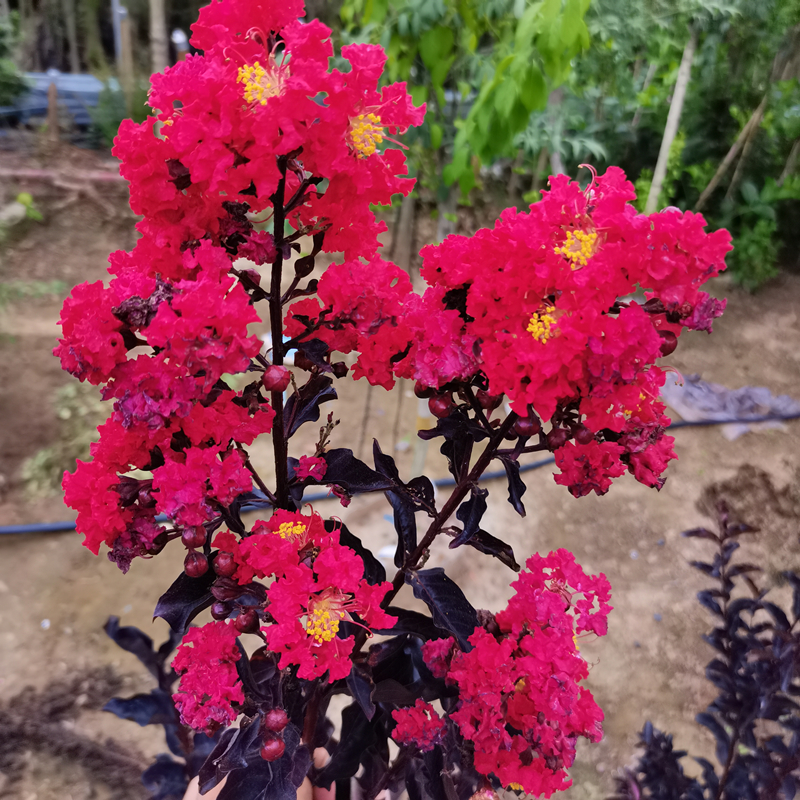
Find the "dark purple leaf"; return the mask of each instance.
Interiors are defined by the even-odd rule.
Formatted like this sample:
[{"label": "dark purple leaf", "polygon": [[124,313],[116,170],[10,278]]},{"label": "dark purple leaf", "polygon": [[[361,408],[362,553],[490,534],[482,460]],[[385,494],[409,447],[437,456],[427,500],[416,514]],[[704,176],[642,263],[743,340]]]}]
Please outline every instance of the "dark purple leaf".
[{"label": "dark purple leaf", "polygon": [[435,492],[433,484],[429,478],[425,476],[420,476],[410,480],[405,488],[410,497],[417,507],[426,510],[433,510],[435,507]]},{"label": "dark purple leaf", "polygon": [[406,582],[411,585],[415,596],[428,606],[436,626],[453,634],[462,650],[468,651],[472,648],[467,640],[478,625],[477,613],[458,586],[447,576],[442,568],[413,571],[406,575]]},{"label": "dark purple leaf", "polygon": [[160,670],[160,663],[157,655],[153,648],[153,639],[134,626],[119,626],[119,617],[110,616],[104,627],[106,634],[120,647],[136,656],[154,677],[159,678]]},{"label": "dark purple leaf", "polygon": [[391,678],[388,678],[376,684],[373,693],[373,700],[377,703],[387,703],[397,705],[413,705],[417,699],[417,695],[398,681]]},{"label": "dark purple leaf", "polygon": [[350,532],[344,524],[328,520],[325,524],[327,530],[332,530],[335,526],[339,531],[339,540],[342,545],[355,551],[364,563],[364,577],[370,585],[380,584],[386,580],[386,572],[382,564],[357,536]]},{"label": "dark purple leaf", "polygon": [[698,592],[697,597],[701,605],[716,615],[722,617],[723,615],[722,609],[719,604],[711,595],[709,591],[706,590]]},{"label": "dark purple leaf", "polygon": [[206,792],[218,784],[222,779],[226,773],[220,771],[218,775],[218,762],[233,744],[233,740],[240,735],[240,729],[229,728],[222,731],[215,745],[206,760],[201,767],[198,774],[200,790]]},{"label": "dark purple leaf", "polygon": [[443,638],[446,634],[435,626],[432,618],[419,612],[399,607],[390,606],[386,608],[386,612],[396,617],[397,621],[392,629],[373,630],[374,632],[383,635],[411,634],[425,641],[430,639]]},{"label": "dark purple leaf", "polygon": [[320,416],[320,404],[336,399],[338,395],[332,385],[332,380],[329,376],[317,374],[311,377],[308,382],[289,397],[284,408],[284,422],[288,437],[292,436],[300,426],[307,422],[313,422],[318,420]]},{"label": "dark purple leaf", "polygon": [[386,491],[385,494],[393,509],[393,522],[398,539],[394,557],[394,563],[397,568],[403,567],[407,559],[414,551],[417,545],[417,529],[414,503],[403,493],[392,491]]},{"label": "dark purple leaf", "polygon": [[376,737],[374,727],[366,717],[358,704],[354,703],[346,707],[342,712],[342,724],[340,740],[332,752],[330,762],[312,778],[312,782],[315,786],[329,788],[334,781],[348,780],[354,776],[359,768],[362,754],[376,741]]},{"label": "dark purple leaf", "polygon": [[373,457],[376,471],[389,480],[398,486],[402,485],[397,467],[393,458],[387,454],[383,453],[377,440],[373,440]]},{"label": "dark purple leaf", "polygon": [[722,765],[726,762],[730,748],[730,738],[721,723],[715,717],[708,713],[703,712],[695,716],[697,723],[709,729],[713,735],[717,743],[716,754],[717,759]]},{"label": "dark purple leaf", "polygon": [[477,533],[483,516],[487,508],[486,498],[488,494],[487,490],[472,486],[470,499],[461,504],[456,513],[457,518],[463,523],[463,530],[450,542],[450,548],[452,549],[467,543]]},{"label": "dark purple leaf", "polygon": [[[311,340],[302,342],[297,345],[297,350],[304,354],[310,362],[328,372],[332,371],[330,365],[326,362],[326,357],[330,351],[328,345],[320,339],[313,339]],[[312,270],[313,268],[313,259],[312,261]]]},{"label": "dark purple leaf", "polygon": [[358,703],[367,719],[371,721],[375,713],[375,705],[372,699],[372,694],[375,688],[369,670],[363,664],[353,663],[350,674],[346,678],[347,685],[354,700]]},{"label": "dark purple leaf", "polygon": [[702,538],[719,542],[720,540],[716,534],[704,528],[697,528],[682,532],[682,537],[697,538]]},{"label": "dark purple leaf", "polygon": [[791,626],[787,617],[783,610],[778,606],[771,602],[764,601],[762,606],[773,618],[778,628],[785,631],[790,629]]},{"label": "dark purple leaf", "polygon": [[200,613],[213,603],[214,599],[211,593],[211,586],[217,577],[212,567],[200,578],[192,578],[182,572],[169,588],[160,598],[154,611],[154,617],[163,618],[175,632],[184,635],[191,621]]},{"label": "dark purple leaf", "polygon": [[527,488],[520,475],[520,467],[518,461],[505,458],[501,458],[502,463],[507,475],[508,485],[508,501],[521,517],[526,517],[526,511],[521,499]]},{"label": "dark purple leaf", "polygon": [[491,555],[516,572],[520,571],[521,567],[516,561],[511,546],[483,530],[479,529],[470,539],[466,544],[485,554]]},{"label": "dark purple leaf", "polygon": [[151,800],[182,800],[188,785],[188,780],[184,765],[175,761],[169,756],[165,754],[159,754],[156,759],[142,774],[142,782],[146,790],[151,793]]},{"label": "dark purple leaf", "polygon": [[131,720],[142,726],[153,724],[169,725],[177,723],[177,716],[174,704],[170,695],[159,689],[155,689],[149,694],[138,694],[128,698],[113,698],[106,703],[102,710],[112,713],[123,719]]},{"label": "dark purple leaf", "polygon": [[792,611],[793,619],[796,620],[800,619],[800,576],[793,572],[785,572],[781,574],[791,585],[793,590]]},{"label": "dark purple leaf", "polygon": [[393,488],[394,483],[370,468],[354,456],[352,450],[345,448],[338,448],[327,451],[323,456],[328,466],[323,480],[323,484],[334,484],[340,486],[350,495],[368,492],[383,491]]}]

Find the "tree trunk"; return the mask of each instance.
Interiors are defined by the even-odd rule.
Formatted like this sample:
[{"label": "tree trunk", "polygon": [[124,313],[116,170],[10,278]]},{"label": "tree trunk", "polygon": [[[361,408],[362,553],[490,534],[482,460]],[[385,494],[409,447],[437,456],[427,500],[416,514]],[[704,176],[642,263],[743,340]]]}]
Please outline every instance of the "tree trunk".
[{"label": "tree trunk", "polygon": [[126,112],[130,116],[133,110],[133,99],[135,84],[132,45],[132,39],[130,27],[130,17],[127,13],[120,18],[120,39],[121,49],[118,67],[121,87],[125,98]]},{"label": "tree trunk", "polygon": [[70,71],[74,74],[80,73],[80,58],[78,42],[75,4],[75,0],[62,0],[62,9],[64,16],[66,34],[69,48],[69,57]]},{"label": "tree trunk", "polygon": [[753,113],[720,165],[708,185],[701,194],[694,208],[694,212],[699,212],[704,206],[735,159],[739,151],[749,136],[753,126],[759,124],[767,103],[768,95],[765,95],[760,104]]},{"label": "tree trunk", "polygon": [[[651,62],[648,69],[641,91],[642,93],[647,91],[655,76],[658,66],[658,62]],[[642,113],[642,107],[638,106],[635,112],[631,125],[631,129],[635,129],[638,127]]]},{"label": "tree trunk", "polygon": [[726,192],[725,200],[731,200],[735,195],[744,174],[744,168],[746,164],[758,131],[763,115],[763,111],[751,122],[749,132],[744,143],[741,156],[739,159],[730,184]]},{"label": "tree trunk", "polygon": [[104,74],[108,69],[108,63],[101,42],[100,28],[98,18],[98,0],[78,0],[79,4],[79,20],[84,40],[84,61],[89,71]]},{"label": "tree trunk", "polygon": [[800,152],[800,139],[796,139],[793,145],[783,170],[778,181],[778,185],[782,186],[785,181],[795,170]]},{"label": "tree trunk", "polygon": [[678,131],[681,114],[689,81],[691,76],[691,70],[698,39],[697,29],[691,26],[689,39],[685,47],[677,78],[659,154],[649,194],[645,207],[645,214],[652,214],[656,209],[666,174],[671,146]]},{"label": "tree trunk", "polygon": [[165,0],[150,0],[149,4],[150,14],[150,36],[151,58],[151,68],[153,73],[163,72],[169,64],[168,57],[168,51],[167,30],[165,8]]},{"label": "tree trunk", "polygon": [[10,10],[8,0],[0,0],[0,19],[7,18],[10,14]]}]

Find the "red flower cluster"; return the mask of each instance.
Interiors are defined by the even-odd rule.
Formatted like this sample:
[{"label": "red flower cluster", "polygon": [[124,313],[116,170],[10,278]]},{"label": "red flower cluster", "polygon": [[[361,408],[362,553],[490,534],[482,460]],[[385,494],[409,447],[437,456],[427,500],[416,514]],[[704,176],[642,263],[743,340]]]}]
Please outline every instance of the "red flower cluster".
[{"label": "red flower cluster", "polygon": [[398,709],[392,712],[392,716],[397,724],[392,736],[399,744],[414,745],[424,752],[433,750],[436,745],[440,743],[446,730],[445,724],[433,707],[421,699],[417,699],[413,707]]},{"label": "red flower cluster", "polygon": [[392,585],[388,582],[372,585],[364,579],[364,562],[354,551],[340,544],[338,529],[327,530],[321,517],[315,513],[309,515],[277,509],[268,522],[258,521],[251,535],[240,541],[229,531],[215,536],[214,545],[232,556],[237,566],[234,576],[243,585],[256,578],[276,578],[267,591],[267,611],[273,623],[262,629],[270,650],[281,654],[280,668],[296,663],[299,677],[311,679],[328,673],[328,681],[348,676],[351,668],[349,656],[354,647],[354,635],[340,636],[342,623],[351,622],[363,628],[391,628],[396,620],[379,607]]},{"label": "red flower cluster", "polygon": [[188,631],[173,661],[173,667],[181,676],[179,691],[173,697],[184,724],[211,734],[216,730],[233,722],[238,714],[231,704],[244,702],[244,696],[235,665],[241,656],[236,640],[236,631],[225,622],[217,621]]},{"label": "red flower cluster", "polygon": [[[80,463],[74,475],[65,477],[66,502],[78,510],[78,525],[94,553],[103,541],[113,548],[111,557],[126,571],[132,558],[152,551],[164,528],[152,522],[157,513],[166,513],[177,526],[200,526],[253,485],[246,463],[238,448],[271,430],[273,412],[261,393],[235,394],[220,381],[223,375],[248,371],[262,344],[248,329],[260,321],[244,283],[236,279],[231,261],[244,256],[258,265],[270,263],[279,255],[272,235],[253,226],[252,215],[270,211],[278,184],[285,180],[284,197],[297,198],[287,217],[303,234],[326,231],[324,248],[354,257],[375,252],[381,229],[369,208],[411,188],[401,150],[382,147],[384,138],[421,122],[425,108],[414,108],[403,84],[376,89],[386,56],[380,48],[354,44],[343,51],[352,68],[348,73],[329,69],[330,31],[318,22],[299,23],[303,5],[229,0],[202,9],[192,42],[204,55],[193,55],[153,78],[149,104],[159,113],[140,125],[125,120],[113,148],[130,183],[131,206],[142,218],[134,251],[111,255],[112,283],[78,286],[65,303],[61,319],[63,337],[55,351],[64,368],[82,380],[102,385],[103,398],[114,401],[113,419],[103,427],[90,464]],[[320,480],[325,472],[324,460],[303,458],[296,475]],[[138,499],[123,475],[132,469],[152,473],[139,481],[143,495]],[[284,157],[289,168],[283,179],[275,157]],[[324,178],[325,192],[315,189]]]},{"label": "red flower cluster", "polygon": [[[474,743],[474,764],[482,774],[495,776],[506,786],[512,785],[534,795],[548,796],[571,785],[566,771],[574,761],[577,736],[599,742],[603,715],[589,691],[579,685],[588,676],[588,666],[578,651],[576,636],[585,631],[605,636],[611,589],[604,575],[587,576],[567,550],[558,550],[545,557],[533,555],[513,587],[516,591],[506,609],[496,615],[496,633],[480,628],[468,639],[473,648],[468,652],[458,652],[452,639],[431,641],[423,647],[423,655],[435,676],[446,678],[447,682],[458,686],[460,702],[450,717],[459,727],[462,735]],[[403,723],[402,736],[420,735],[418,715]]]},{"label": "red flower cluster", "polygon": [[[292,160],[286,187],[287,198],[308,187],[304,175],[328,180],[325,193],[313,191],[289,216],[290,222],[306,231],[327,230],[324,249],[354,257],[375,253],[380,230],[369,204],[389,204],[392,194],[410,192],[414,181],[399,177],[407,171],[401,150],[380,147],[386,137],[421,123],[425,108],[414,108],[403,83],[376,90],[386,56],[380,47],[352,44],[341,51],[351,71],[328,70],[333,52],[328,29],[318,21],[299,23],[302,3],[283,4],[280,13],[270,3],[230,0],[202,8],[191,41],[204,55],[192,55],[153,78],[149,102],[159,115],[140,125],[125,121],[112,151],[123,161],[123,175],[131,182],[131,207],[144,217],[138,226],[142,236],[130,258],[120,260],[120,269],[140,268],[171,279],[184,277],[180,255],[187,244],[207,237],[215,244],[242,248],[239,253],[261,264],[271,260],[274,244],[256,231],[237,207],[257,213],[268,210],[281,178],[275,156]],[[161,126],[161,136],[154,136],[157,121]]]},{"label": "red flower cluster", "polygon": [[[673,350],[682,328],[710,330],[711,321],[722,313],[725,303],[712,299],[699,287],[722,270],[731,239],[726,231],[706,233],[702,216],[672,209],[648,216],[638,214],[630,203],[636,196],[621,170],[613,167],[583,190],[564,175],[552,178],[550,191],[525,214],[508,208],[493,229],[481,229],[473,237],[450,236],[440,245],[424,247],[422,274],[429,286],[422,298],[409,291],[404,274],[386,262],[346,263],[329,270],[330,284],[320,284],[319,300],[303,300],[291,309],[286,332],[301,336],[305,328],[343,352],[360,351],[355,375],[390,388],[395,374],[435,388],[483,374],[491,396],[507,396],[514,411],[524,418],[534,413],[562,432],[551,447],[563,472],[556,479],[577,496],[606,491],[612,479],[629,469],[642,483],[660,488],[666,462],[675,457],[664,429],[669,423],[658,397],[665,376],[654,361]],[[643,290],[647,302],[629,298],[638,290]],[[574,436],[579,444],[564,444]]]}]

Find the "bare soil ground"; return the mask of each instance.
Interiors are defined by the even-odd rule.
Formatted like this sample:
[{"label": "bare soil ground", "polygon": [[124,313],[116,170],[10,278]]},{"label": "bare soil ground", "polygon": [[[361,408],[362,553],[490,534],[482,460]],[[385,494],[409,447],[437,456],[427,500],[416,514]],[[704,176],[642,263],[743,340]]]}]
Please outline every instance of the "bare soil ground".
[{"label": "bare soil ground", "polygon": [[[606,737],[601,744],[582,747],[572,773],[576,786],[562,797],[572,800],[600,800],[611,791],[614,771],[632,759],[638,732],[646,719],[675,734],[677,746],[713,758],[713,743],[692,721],[712,696],[702,672],[711,652],[699,638],[711,621],[693,597],[705,583],[686,561],[710,555],[701,542],[681,538],[680,531],[708,522],[695,504],[726,496],[743,518],[763,528],[763,533],[745,545],[743,558],[765,565],[764,583],[778,584],[781,569],[800,569],[800,423],[791,423],[783,429],[752,432],[731,443],[715,427],[677,430],[678,461],[670,467],[667,484],[659,494],[623,477],[605,497],[575,500],[553,482],[551,466],[527,474],[526,518],[520,519],[506,501],[506,488],[499,480],[490,484],[489,531],[511,543],[520,562],[532,552],[567,547],[589,571],[605,571],[612,583],[614,607],[608,638],[580,643],[591,668],[590,684],[606,714]],[[91,556],[75,534],[0,536],[0,796],[14,800],[145,797],[135,773],[166,747],[157,730],[143,729],[98,711],[109,696],[150,690],[149,678],[132,657],[115,647],[101,629],[109,614],[142,628],[158,642],[167,636],[163,622],[151,620],[153,604],[181,569],[181,552],[168,550],[152,561],[138,561],[124,578],[105,558]],[[58,436],[60,423],[53,410],[53,393],[70,380],[51,355],[62,297],[21,302],[0,311],[0,519],[4,525],[71,518],[60,497],[26,498],[20,472],[24,461]],[[746,295],[721,278],[713,290],[730,301],[712,336],[690,332],[670,362],[678,369],[735,388],[747,384],[768,386],[775,392],[800,396],[800,276],[784,275],[755,296]],[[134,243],[133,221],[116,195],[107,199],[109,215],[90,201],[55,211],[63,193],[40,186],[22,187],[33,191],[46,219],[0,249],[0,279],[77,282],[104,278],[107,253]],[[336,415],[344,422],[334,434],[334,446],[350,446],[367,457],[373,436],[394,453],[402,472],[410,477],[418,403],[405,384],[390,393],[345,381]],[[513,573],[492,559],[436,545],[429,564],[446,566],[477,606],[497,610],[509,596]],[[383,497],[364,497],[345,509],[330,501],[318,504],[322,513],[337,514],[376,551],[392,543],[393,532]],[[444,465],[434,445],[426,456],[429,474],[444,475]],[[301,455],[317,436],[312,426],[297,437],[295,453]],[[370,410],[364,431],[356,429],[367,406]],[[267,464],[267,442],[254,456]]]}]

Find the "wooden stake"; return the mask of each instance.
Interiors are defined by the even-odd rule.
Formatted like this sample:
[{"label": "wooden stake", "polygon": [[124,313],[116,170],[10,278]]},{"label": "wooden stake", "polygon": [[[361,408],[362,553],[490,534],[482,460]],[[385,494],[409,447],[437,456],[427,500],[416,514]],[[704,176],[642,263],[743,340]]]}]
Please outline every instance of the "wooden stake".
[{"label": "wooden stake", "polygon": [[127,115],[132,115],[133,111],[134,94],[135,84],[130,21],[128,12],[125,8],[120,20],[120,31],[121,47],[120,58],[118,66],[120,78],[120,82],[125,99]]},{"label": "wooden stake", "polygon": [[168,65],[168,50],[165,7],[165,0],[150,0],[149,6],[150,14],[150,37],[151,59],[151,69],[153,73],[159,73],[164,71]]},{"label": "wooden stake", "polygon": [[645,214],[652,214],[656,209],[666,175],[670,150],[678,130],[683,105],[691,74],[691,70],[698,39],[697,29],[690,25],[690,35],[684,50],[682,60],[680,65],[658,158],[645,208]]},{"label": "wooden stake", "polygon": [[747,139],[753,126],[759,123],[767,104],[768,95],[765,95],[760,104],[751,116],[734,143],[719,166],[716,172],[707,186],[701,194],[694,208],[695,213],[701,211],[733,162]]},{"label": "wooden stake", "polygon": [[78,44],[75,3],[74,0],[62,0],[62,8],[65,21],[66,32],[69,49],[69,53],[70,71],[74,74],[80,73],[80,57]]}]

